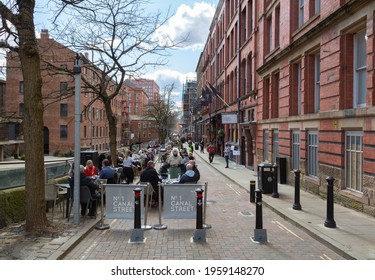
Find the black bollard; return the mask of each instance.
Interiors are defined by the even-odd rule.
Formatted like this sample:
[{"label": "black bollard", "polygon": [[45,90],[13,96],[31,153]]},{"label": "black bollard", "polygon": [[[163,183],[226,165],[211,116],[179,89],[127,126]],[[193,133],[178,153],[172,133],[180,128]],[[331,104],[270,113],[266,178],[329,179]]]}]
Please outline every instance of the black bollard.
[{"label": "black bollard", "polygon": [[258,189],[256,191],[255,189],[256,197],[255,201],[256,207],[256,227],[254,230],[254,237],[251,238],[253,242],[267,242],[267,233],[266,229],[263,229],[262,210],[262,190]]},{"label": "black bollard", "polygon": [[274,165],[274,172],[273,176],[274,174],[273,181],[273,192],[271,196],[274,198],[279,198],[278,189],[278,167],[275,163]]},{"label": "black bollard", "polygon": [[197,201],[196,218],[196,229],[203,229],[203,191],[204,193],[203,189],[199,188],[195,190],[197,194]]},{"label": "black bollard", "polygon": [[206,230],[203,225],[203,194],[204,190],[200,188],[198,188],[195,190],[197,194],[196,216],[196,228],[194,232],[193,241],[196,242],[206,242]]},{"label": "black bollard", "polygon": [[253,203],[255,202],[255,190],[256,182],[254,181],[250,181],[250,202]]},{"label": "black bollard", "polygon": [[143,233],[143,229],[141,229],[141,188],[136,188],[132,191],[134,191],[134,228],[131,235],[129,242],[130,243],[144,243],[145,239]]},{"label": "black bollard", "polygon": [[258,189],[256,191],[255,189],[256,197],[255,203],[256,205],[256,229],[261,229],[263,228],[262,211],[262,190]]},{"label": "black bollard", "polygon": [[134,229],[140,229],[141,227],[141,189],[139,188],[137,188],[133,190],[134,192]]},{"label": "black bollard", "polygon": [[326,178],[327,184],[327,215],[326,219],[324,223],[324,226],[331,228],[335,228],[336,227],[336,223],[334,220],[334,191],[333,193],[334,178],[332,177],[328,177]]},{"label": "black bollard", "polygon": [[300,175],[301,171],[299,170],[294,170],[295,176],[295,188],[294,203],[292,208],[295,210],[301,210],[300,197]]}]

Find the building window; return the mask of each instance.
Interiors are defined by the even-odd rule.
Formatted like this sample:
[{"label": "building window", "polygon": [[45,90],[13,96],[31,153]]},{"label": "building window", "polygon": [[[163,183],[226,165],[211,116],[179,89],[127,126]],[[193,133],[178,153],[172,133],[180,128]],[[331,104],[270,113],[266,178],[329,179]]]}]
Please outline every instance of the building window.
[{"label": "building window", "polygon": [[60,125],[60,139],[67,139],[68,137],[68,126],[66,125]]},{"label": "building window", "polygon": [[316,113],[320,111],[320,54],[316,54],[314,57],[314,112]]},{"label": "building window", "polygon": [[128,113],[131,114],[132,112],[132,104],[129,104],[128,107]]},{"label": "building window", "polygon": [[25,116],[24,115],[25,108],[24,103],[20,103],[19,106],[19,116],[21,117]]},{"label": "building window", "polygon": [[275,118],[279,117],[279,95],[280,89],[279,76],[279,72],[278,72],[272,75],[272,83],[271,102],[271,118]]},{"label": "building window", "polygon": [[301,27],[304,23],[304,1],[306,0],[299,0],[298,11],[298,27]]},{"label": "building window", "polygon": [[138,104],[137,103],[135,106],[135,112],[137,115],[139,108]]},{"label": "building window", "polygon": [[269,152],[269,137],[268,130],[264,130],[263,134],[264,136],[264,161],[267,161],[268,160]]},{"label": "building window", "polygon": [[247,19],[248,27],[248,32],[251,34],[253,30],[253,23],[252,25],[253,17],[253,4],[252,2],[254,1],[248,1],[248,21]]},{"label": "building window", "polygon": [[274,130],[273,133],[273,163],[276,163],[276,158],[279,157],[279,152],[278,154],[279,148],[279,132],[278,130]]},{"label": "building window", "polygon": [[268,119],[269,117],[269,100],[270,100],[269,96],[270,88],[270,77],[268,77],[264,79],[263,92],[263,119]]},{"label": "building window", "polygon": [[84,138],[88,137],[87,136],[87,128],[88,127],[84,126]]},{"label": "building window", "polygon": [[295,170],[299,170],[300,168],[300,132],[298,131],[293,131],[292,136],[292,169]]},{"label": "building window", "polygon": [[366,38],[365,40],[366,33],[366,29],[354,34],[354,108],[361,107],[365,107],[366,103],[366,79],[367,75],[366,68],[366,60],[367,56],[366,47]]},{"label": "building window", "polygon": [[355,191],[362,192],[363,190],[362,186],[363,182],[362,178],[363,174],[363,132],[347,132],[345,140],[345,184],[346,188]]},{"label": "building window", "polygon": [[127,96],[128,101],[132,100],[132,94],[130,93],[128,93]]},{"label": "building window", "polygon": [[317,177],[318,175],[318,132],[316,131],[310,131],[308,134],[308,158],[307,162],[308,166],[308,175]]},{"label": "building window", "polygon": [[67,93],[68,86],[67,82],[60,82],[60,94],[62,95],[66,95]]},{"label": "building window", "polygon": [[315,14],[321,13],[320,12],[320,0],[316,0],[314,1],[315,3],[315,8],[314,6],[315,10]]},{"label": "building window", "polygon": [[268,41],[266,53],[268,53],[272,51],[273,47],[273,40],[272,23],[272,15],[268,17],[266,21],[266,33],[268,37]]},{"label": "building window", "polygon": [[21,81],[19,83],[19,92],[22,96],[24,93],[24,83],[25,82]]},{"label": "building window", "polygon": [[301,63],[298,63],[297,68],[297,113],[299,116],[302,112],[302,68]]},{"label": "building window", "polygon": [[280,6],[277,6],[275,10],[275,48],[278,47],[279,47],[280,43]]},{"label": "building window", "polygon": [[63,117],[67,117],[68,115],[68,105],[66,104],[60,104],[60,116]]}]

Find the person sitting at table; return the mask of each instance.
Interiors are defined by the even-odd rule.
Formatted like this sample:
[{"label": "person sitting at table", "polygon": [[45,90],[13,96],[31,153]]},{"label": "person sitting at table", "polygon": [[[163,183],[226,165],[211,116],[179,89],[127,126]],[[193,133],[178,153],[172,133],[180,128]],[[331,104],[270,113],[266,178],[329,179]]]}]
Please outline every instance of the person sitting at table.
[{"label": "person sitting at table", "polygon": [[196,182],[199,181],[200,177],[200,173],[197,167],[197,165],[195,161],[196,160],[191,160],[187,163],[190,164],[193,166],[193,170],[195,174]]},{"label": "person sitting at table", "polygon": [[93,161],[89,159],[88,161],[87,159],[85,170],[84,168],[84,172],[87,176],[91,177],[94,177],[98,175],[98,172],[96,166],[94,166]]},{"label": "person sitting at table", "polygon": [[181,184],[187,183],[192,182],[190,183],[195,183],[197,182],[197,178],[195,172],[193,170],[193,165],[189,163],[186,166],[186,171],[181,177],[178,183]]},{"label": "person sitting at table", "polygon": [[159,199],[159,190],[158,183],[162,181],[157,172],[155,168],[155,164],[154,161],[150,160],[147,163],[147,167],[143,170],[140,176],[140,182],[148,182],[152,185],[153,191],[151,205],[153,208],[158,206]]},{"label": "person sitting at table", "polygon": [[[93,198],[96,198],[96,200],[92,202],[89,208],[89,211],[88,216],[93,217],[95,216],[97,208],[97,201],[99,198],[99,193],[97,192],[98,188],[98,185],[93,182],[90,177],[89,177],[84,173],[85,167],[82,165],[80,165],[80,186],[87,186],[90,190],[91,194]],[[74,172],[71,177],[69,182],[70,188],[71,193],[74,195]],[[81,215],[84,216],[86,215],[87,204],[85,203],[81,203]]]},{"label": "person sitting at table", "polygon": [[107,183],[110,184],[116,184],[115,173],[114,169],[111,167],[110,162],[108,159],[104,159],[102,163],[102,169],[99,174],[99,179],[107,179]]}]

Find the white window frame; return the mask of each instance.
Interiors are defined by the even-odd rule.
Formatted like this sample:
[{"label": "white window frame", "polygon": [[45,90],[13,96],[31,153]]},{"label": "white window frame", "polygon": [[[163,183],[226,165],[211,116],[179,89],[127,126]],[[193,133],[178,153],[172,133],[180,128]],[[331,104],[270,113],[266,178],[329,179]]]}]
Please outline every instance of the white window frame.
[{"label": "white window frame", "polygon": [[345,188],[355,192],[363,193],[363,132],[359,131],[348,131],[345,135]]},{"label": "white window frame", "polygon": [[300,170],[300,131],[298,130],[296,130],[292,132],[292,169],[295,170]]},{"label": "white window frame", "polygon": [[314,177],[318,177],[318,131],[309,131],[308,134],[308,156],[307,160],[308,168],[308,175]]},{"label": "white window frame", "polygon": [[[366,49],[366,30],[364,29],[354,34],[353,38],[354,42],[354,68],[353,66],[354,72],[353,74],[354,78],[354,84],[353,103],[354,101],[353,107],[355,108],[366,107],[366,94],[367,88],[366,83],[367,73],[366,60],[367,56]],[[360,43],[363,43],[363,39],[365,43],[365,51],[359,48]],[[359,65],[363,60],[366,63],[363,65]],[[365,56],[361,59],[359,59],[359,56]],[[362,93],[361,91],[362,88]],[[363,91],[364,88],[364,93]]]}]

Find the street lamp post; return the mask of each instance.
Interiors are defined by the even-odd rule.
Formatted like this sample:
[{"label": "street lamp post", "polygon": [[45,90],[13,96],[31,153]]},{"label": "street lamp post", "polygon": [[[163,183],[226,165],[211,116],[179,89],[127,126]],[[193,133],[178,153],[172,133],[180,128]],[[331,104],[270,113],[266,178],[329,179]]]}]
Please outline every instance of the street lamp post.
[{"label": "street lamp post", "polygon": [[[79,190],[80,192],[80,133],[81,111],[81,74],[80,57],[78,53],[77,53],[73,70],[75,81],[75,98],[74,117],[75,115],[74,122],[74,197],[80,197]],[[79,199],[74,199],[74,224],[79,224],[80,220],[79,211]]]}]

